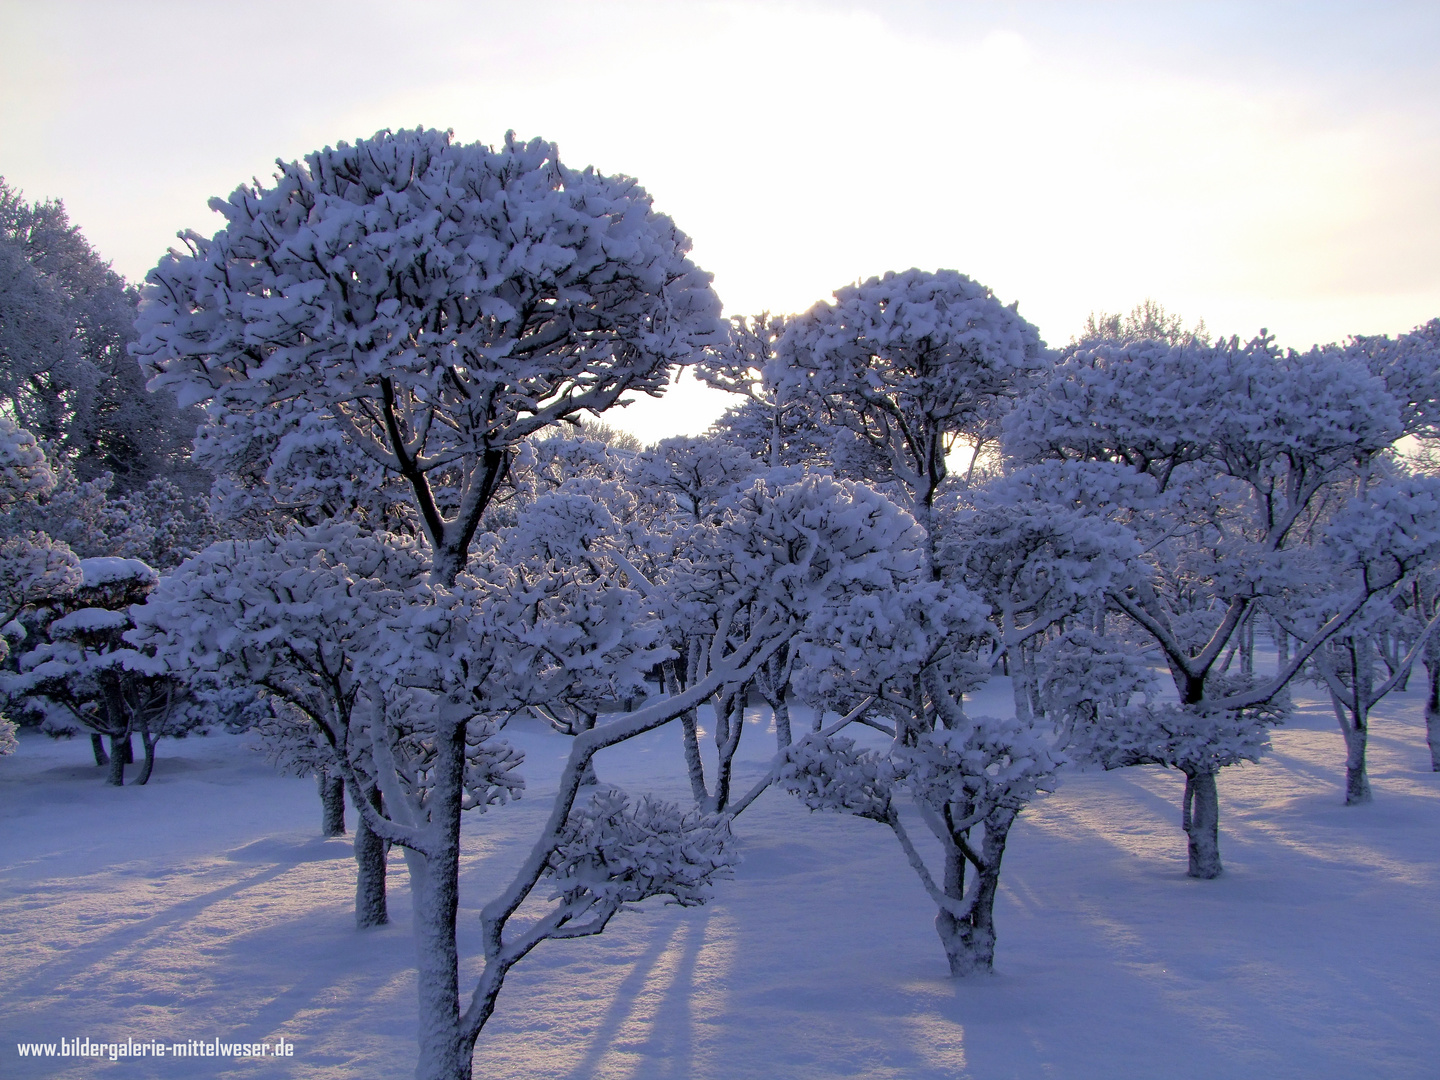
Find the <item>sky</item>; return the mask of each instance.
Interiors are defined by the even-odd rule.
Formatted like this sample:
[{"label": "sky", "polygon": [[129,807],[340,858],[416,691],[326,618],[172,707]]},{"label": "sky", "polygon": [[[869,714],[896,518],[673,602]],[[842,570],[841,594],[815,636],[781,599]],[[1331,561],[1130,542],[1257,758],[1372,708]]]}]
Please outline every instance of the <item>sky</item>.
[{"label": "sky", "polygon": [[[959,269],[1014,302],[1051,345],[1064,345],[1092,311],[1125,311],[1147,297],[1223,335],[1268,331],[1295,348],[1361,333],[1400,333],[1440,313],[1440,4],[1049,1],[811,0],[788,2],[418,2],[79,3],[0,0],[0,175],[30,199],[61,198],[92,244],[127,278],[139,281],[184,228],[210,233],[220,225],[206,201],[319,147],[397,127],[451,128],[460,141],[501,142],[507,129],[557,142],[564,162],[635,176],[689,236],[729,314],[802,311],[848,283],[908,267]],[[605,420],[647,439],[700,431],[731,401],[683,377],[663,402],[643,401]]]}]

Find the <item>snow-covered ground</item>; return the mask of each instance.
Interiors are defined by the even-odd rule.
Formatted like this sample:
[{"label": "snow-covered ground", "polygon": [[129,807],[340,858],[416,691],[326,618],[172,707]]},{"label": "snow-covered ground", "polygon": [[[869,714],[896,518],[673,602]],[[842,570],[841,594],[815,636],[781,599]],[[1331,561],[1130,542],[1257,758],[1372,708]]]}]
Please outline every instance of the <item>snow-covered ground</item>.
[{"label": "snow-covered ground", "polygon": [[[476,1053],[476,1075],[510,1080],[820,1078],[1393,1078],[1437,1076],[1440,1045],[1440,774],[1429,773],[1418,694],[1397,695],[1379,708],[1371,743],[1374,805],[1347,809],[1342,804],[1343,747],[1328,706],[1300,687],[1302,714],[1275,735],[1275,752],[1262,764],[1221,774],[1223,877],[1206,883],[1187,879],[1179,816],[1180,774],[1151,769],[1066,777],[1062,789],[1025,812],[1011,839],[998,907],[997,975],[964,983],[947,978],[928,900],[887,829],[866,821],[811,813],[780,792],[769,792],[739,820],[746,861],[710,907],[621,916],[602,938],[547,944],[514,971]],[[29,734],[0,770],[0,1077],[383,1077],[407,1076],[413,1068],[414,985],[404,860],[392,856],[391,926],[362,933],[353,930],[353,867],[348,839],[321,840],[314,782],[280,777],[237,736],[166,741],[149,787],[106,788],[85,741],[55,742]],[[525,800],[467,821],[461,947],[477,954],[476,913],[539,828],[567,741],[523,724],[511,735],[529,754]],[[17,1042],[213,1039],[293,1041],[291,1060],[132,1060],[20,1059]],[[598,763],[601,778],[682,798],[679,730],[663,730]],[[762,771],[768,747],[759,722],[740,750],[749,776]]]}]

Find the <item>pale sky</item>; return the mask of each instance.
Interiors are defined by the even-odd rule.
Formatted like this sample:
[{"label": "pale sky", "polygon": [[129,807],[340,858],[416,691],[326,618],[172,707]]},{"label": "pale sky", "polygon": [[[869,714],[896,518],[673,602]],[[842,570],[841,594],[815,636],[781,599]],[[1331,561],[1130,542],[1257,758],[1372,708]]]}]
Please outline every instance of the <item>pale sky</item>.
[{"label": "pale sky", "polygon": [[[1052,345],[1067,342],[1092,310],[1126,310],[1147,296],[1215,331],[1250,336],[1264,326],[1297,348],[1358,333],[1400,333],[1440,313],[1440,4],[1405,3],[881,2],[402,3],[0,2],[0,175],[30,198],[60,197],[94,246],[130,279],[139,281],[184,227],[211,233],[220,223],[205,201],[312,149],[399,126],[451,128],[462,141],[499,142],[507,129],[556,141],[567,164],[635,175],[694,242],[694,259],[712,274],[728,313],[802,310],[849,281],[910,267],[958,269],[1015,301]],[[703,429],[729,401],[684,379],[666,399],[604,418],[647,439]]]}]

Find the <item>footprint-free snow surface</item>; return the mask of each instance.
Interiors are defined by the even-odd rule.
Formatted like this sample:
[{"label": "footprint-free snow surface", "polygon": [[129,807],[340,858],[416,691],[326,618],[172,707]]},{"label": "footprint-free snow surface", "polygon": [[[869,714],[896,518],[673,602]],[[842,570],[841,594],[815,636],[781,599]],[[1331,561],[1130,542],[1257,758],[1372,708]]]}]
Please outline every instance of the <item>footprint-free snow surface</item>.
[{"label": "footprint-free snow surface", "polygon": [[[1434,1078],[1440,1071],[1440,775],[1429,772],[1418,694],[1395,695],[1379,708],[1372,735],[1373,805],[1342,806],[1343,744],[1326,704],[1301,687],[1299,716],[1274,736],[1275,752],[1260,765],[1227,769],[1221,776],[1223,877],[1207,883],[1186,879],[1178,774],[1155,768],[1065,776],[1061,789],[1028,809],[1012,835],[996,912],[1000,935],[995,976],[962,982],[947,977],[930,904],[887,829],[867,821],[811,813],[779,791],[769,792],[737,822],[746,860],[709,907],[624,913],[601,938],[546,944],[513,971],[476,1053],[475,1076],[511,1080],[822,1078]],[[391,926],[363,933],[353,929],[353,865],[349,839],[321,840],[314,782],[278,776],[241,735],[164,742],[148,787],[106,788],[85,740],[55,742],[28,734],[0,773],[0,1077],[400,1078],[413,1071],[414,985],[406,871],[398,852],[391,859]],[[526,798],[467,821],[460,922],[465,975],[477,971],[477,913],[538,830],[568,742],[523,722],[510,735],[528,753]],[[282,1037],[296,1046],[292,1059],[107,1060],[20,1057],[17,1043],[220,1040],[273,1043]],[[602,780],[682,799],[680,732],[667,729],[597,761]],[[747,775],[759,775],[773,745],[757,712],[740,750]]]}]

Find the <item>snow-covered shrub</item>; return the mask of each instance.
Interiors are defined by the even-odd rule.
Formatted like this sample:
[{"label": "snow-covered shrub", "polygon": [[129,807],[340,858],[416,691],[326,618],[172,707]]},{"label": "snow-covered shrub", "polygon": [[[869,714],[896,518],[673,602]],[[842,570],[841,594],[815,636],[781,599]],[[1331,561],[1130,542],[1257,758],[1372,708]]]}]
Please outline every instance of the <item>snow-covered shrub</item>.
[{"label": "snow-covered shrub", "polygon": [[7,511],[18,502],[47,494],[55,487],[55,477],[42,449],[32,433],[20,427],[7,417],[0,416],[0,512]]},{"label": "snow-covered shrub", "polygon": [[0,615],[7,625],[27,611],[43,604],[51,604],[78,591],[85,579],[81,563],[69,546],[53,540],[45,533],[29,532],[0,539]]}]

